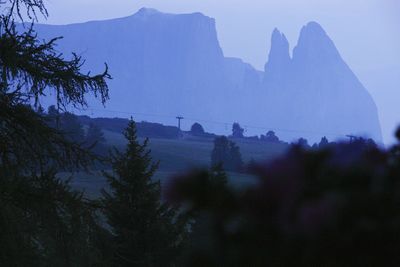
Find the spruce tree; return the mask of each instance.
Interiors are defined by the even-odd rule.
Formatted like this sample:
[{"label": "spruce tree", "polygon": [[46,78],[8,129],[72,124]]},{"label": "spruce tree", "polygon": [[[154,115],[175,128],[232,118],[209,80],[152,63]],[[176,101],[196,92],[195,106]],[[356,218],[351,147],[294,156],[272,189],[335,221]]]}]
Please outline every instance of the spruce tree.
[{"label": "spruce tree", "polygon": [[171,266],[175,258],[183,239],[183,225],[176,218],[176,211],[161,202],[161,196],[160,182],[153,181],[153,176],[158,167],[158,163],[153,163],[148,148],[148,138],[142,144],[138,143],[135,122],[131,120],[124,134],[128,142],[126,149],[123,153],[115,151],[112,156],[113,173],[103,173],[109,181],[110,191],[103,190],[103,196],[104,212],[113,235],[115,243],[114,260],[115,266]]},{"label": "spruce tree", "polygon": [[[69,105],[83,108],[87,106],[86,95],[90,93],[100,98],[103,104],[108,98],[107,78],[110,78],[106,67],[104,73],[93,76],[89,73],[82,73],[83,60],[73,53],[72,59],[66,59],[55,48],[58,37],[49,41],[40,40],[32,27],[38,14],[47,17],[47,11],[42,0],[8,0],[0,2],[0,225],[0,266],[94,266],[103,253],[96,250],[95,241],[102,231],[96,231],[99,226],[95,220],[93,203],[84,198],[82,194],[71,189],[65,180],[60,179],[57,174],[62,171],[69,171],[88,166],[93,158],[88,151],[65,137],[61,132],[54,128],[44,115],[40,103],[41,97],[45,95],[54,95],[57,108],[55,113]],[[32,26],[23,25],[23,17],[32,20]]]}]

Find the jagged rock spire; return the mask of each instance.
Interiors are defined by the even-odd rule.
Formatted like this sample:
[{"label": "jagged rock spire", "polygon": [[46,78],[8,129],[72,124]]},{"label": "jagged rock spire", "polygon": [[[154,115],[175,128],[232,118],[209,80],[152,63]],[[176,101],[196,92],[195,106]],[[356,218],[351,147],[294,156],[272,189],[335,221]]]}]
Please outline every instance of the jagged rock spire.
[{"label": "jagged rock spire", "polygon": [[285,78],[285,74],[287,71],[291,60],[289,52],[289,43],[285,35],[275,28],[272,34],[271,41],[271,47],[267,64],[265,66],[265,73],[264,82],[268,84],[269,83],[277,82]]},{"label": "jagged rock spire", "polygon": [[293,63],[296,64],[297,63],[302,65],[307,64],[313,65],[314,67],[319,68],[321,65],[326,66],[333,63],[341,62],[343,61],[338,51],[333,42],[323,29],[317,22],[311,22],[302,28],[298,42],[297,46],[293,49]]}]

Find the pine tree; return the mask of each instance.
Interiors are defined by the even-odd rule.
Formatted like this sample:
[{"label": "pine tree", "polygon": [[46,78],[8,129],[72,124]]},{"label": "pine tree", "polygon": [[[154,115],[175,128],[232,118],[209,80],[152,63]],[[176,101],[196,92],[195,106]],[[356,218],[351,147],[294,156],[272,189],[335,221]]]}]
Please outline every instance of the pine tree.
[{"label": "pine tree", "polygon": [[273,143],[279,143],[279,139],[276,135],[274,131],[268,131],[265,137],[265,141]]},{"label": "pine tree", "polygon": [[[96,253],[94,237],[99,235],[92,211],[92,203],[84,198],[82,194],[71,189],[66,182],[57,177],[58,172],[89,166],[93,158],[87,150],[65,138],[63,134],[54,128],[39,108],[41,97],[51,92],[55,97],[56,108],[55,113],[69,105],[77,107],[87,107],[86,94],[91,93],[100,98],[103,104],[108,98],[108,87],[106,81],[110,77],[106,68],[104,73],[93,76],[89,73],[81,73],[84,61],[75,54],[68,60],[54,49],[58,38],[45,42],[39,39],[32,27],[16,27],[24,22],[23,18],[32,19],[32,23],[36,21],[36,15],[47,17],[47,11],[42,0],[9,0],[0,2],[0,172],[0,266],[92,266],[102,253]],[[28,104],[34,104],[34,109]]]},{"label": "pine tree", "polygon": [[162,203],[160,198],[161,192],[160,183],[152,180],[158,165],[153,163],[148,148],[148,138],[142,144],[138,143],[135,122],[131,120],[125,132],[125,137],[128,142],[125,152],[115,151],[112,157],[113,174],[104,173],[109,183],[110,191],[103,191],[104,212],[113,234],[115,243],[114,264],[118,266],[170,266],[175,259],[182,241],[183,225],[176,218],[175,210]]}]

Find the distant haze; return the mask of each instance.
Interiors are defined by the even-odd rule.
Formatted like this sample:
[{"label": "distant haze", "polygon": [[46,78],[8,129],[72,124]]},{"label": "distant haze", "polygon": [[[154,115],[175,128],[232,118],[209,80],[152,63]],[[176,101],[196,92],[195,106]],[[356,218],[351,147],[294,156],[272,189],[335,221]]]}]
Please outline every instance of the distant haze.
[{"label": "distant haze", "polygon": [[275,27],[279,27],[287,36],[291,44],[296,44],[299,28],[309,21],[317,21],[323,26],[335,43],[343,57],[360,79],[377,103],[385,141],[387,143],[393,141],[392,135],[395,128],[400,122],[400,19],[400,0],[296,0],[267,1],[263,0],[201,0],[169,0],[143,1],[121,0],[116,1],[94,0],[54,0],[48,3],[50,17],[46,23],[61,24],[126,16],[135,13],[141,6],[153,7],[162,11],[176,13],[201,12],[216,19],[219,39],[225,55],[239,57],[261,70],[266,61],[270,43],[270,34]]}]

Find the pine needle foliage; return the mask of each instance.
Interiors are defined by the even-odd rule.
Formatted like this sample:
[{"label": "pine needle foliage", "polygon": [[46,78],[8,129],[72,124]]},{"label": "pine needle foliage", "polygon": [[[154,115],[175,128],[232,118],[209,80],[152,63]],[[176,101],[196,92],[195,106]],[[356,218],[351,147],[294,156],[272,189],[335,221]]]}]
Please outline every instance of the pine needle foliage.
[{"label": "pine needle foliage", "polygon": [[84,61],[74,54],[70,60],[66,60],[62,54],[57,53],[55,48],[58,38],[48,41],[41,41],[35,33],[33,24],[29,27],[22,23],[24,18],[35,21],[40,14],[47,18],[47,11],[42,0],[8,0],[0,2],[0,230],[0,264],[6,266],[92,266],[98,264],[104,253],[98,250],[99,238],[107,235],[96,220],[96,208],[93,202],[85,199],[82,193],[72,190],[67,180],[58,177],[60,171],[88,168],[93,159],[92,154],[78,144],[66,139],[60,131],[50,126],[41,111],[40,99],[50,92],[54,93],[58,109],[62,109],[69,105],[77,107],[87,107],[86,94],[94,94],[104,103],[108,97],[107,79],[111,78],[106,67],[104,73],[93,75],[81,71]]},{"label": "pine needle foliage", "polygon": [[161,190],[159,181],[154,181],[154,175],[159,163],[153,163],[148,148],[148,138],[142,144],[138,143],[135,122],[131,120],[125,132],[125,137],[128,142],[125,152],[115,151],[112,157],[113,173],[104,173],[110,185],[110,191],[103,190],[104,211],[114,237],[115,246],[114,261],[115,266],[171,266],[176,258],[183,240],[183,225],[177,216],[176,210],[161,202]]}]

